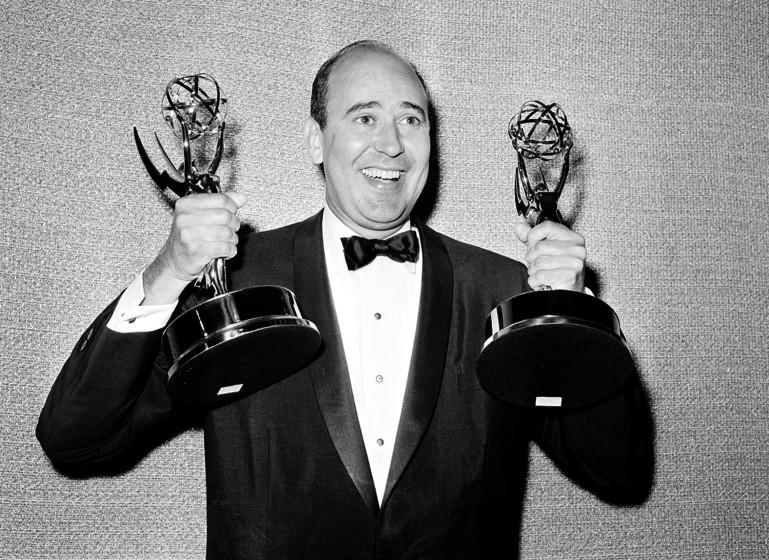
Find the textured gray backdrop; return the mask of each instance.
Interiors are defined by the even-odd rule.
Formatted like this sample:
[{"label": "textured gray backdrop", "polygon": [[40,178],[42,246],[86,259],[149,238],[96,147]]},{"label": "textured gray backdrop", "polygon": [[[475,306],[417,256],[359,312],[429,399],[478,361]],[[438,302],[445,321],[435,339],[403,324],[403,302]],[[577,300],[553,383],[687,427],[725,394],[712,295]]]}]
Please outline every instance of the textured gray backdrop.
[{"label": "textured gray backdrop", "polygon": [[358,38],[378,38],[395,46],[415,62],[431,87],[439,115],[440,188],[430,224],[450,235],[519,258],[522,252],[513,235],[512,151],[506,136],[507,119],[530,97],[562,103],[576,131],[576,159],[564,209],[588,240],[589,262],[600,281],[600,293],[618,312],[653,399],[657,428],[657,473],[654,494],[644,507],[625,509],[606,506],[566,482],[542,454],[534,452],[523,530],[523,559],[756,559],[769,557],[769,429],[766,326],[769,219],[766,215],[769,105],[768,9],[766,1],[578,1],[416,2],[379,0],[286,2],[3,0],[0,10],[0,67],[3,87],[0,120],[2,366],[0,370],[0,558],[202,558],[205,544],[204,480],[201,433],[187,433],[155,451],[127,475],[74,481],[54,472],[32,434],[39,410],[58,370],[82,330],[162,244],[170,217],[136,155],[130,129],[164,132],[157,107],[168,79],[205,70],[217,76],[231,100],[224,183],[252,195],[244,216],[255,228],[268,229],[306,217],[322,205],[322,184],[306,156],[301,131],[315,69],[332,51]]}]

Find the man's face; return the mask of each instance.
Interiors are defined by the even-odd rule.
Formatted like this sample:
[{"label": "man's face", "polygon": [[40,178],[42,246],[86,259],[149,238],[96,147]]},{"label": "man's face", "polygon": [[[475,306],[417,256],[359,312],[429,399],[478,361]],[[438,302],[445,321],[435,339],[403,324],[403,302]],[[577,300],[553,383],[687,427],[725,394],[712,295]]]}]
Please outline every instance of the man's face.
[{"label": "man's face", "polygon": [[395,56],[385,53],[362,49],[345,55],[332,69],[328,84],[326,127],[322,131],[314,120],[308,119],[305,131],[313,162],[324,166],[327,205],[346,225],[361,235],[382,238],[396,231],[409,216],[426,182],[429,167],[430,143],[427,96],[421,84],[411,67]]}]

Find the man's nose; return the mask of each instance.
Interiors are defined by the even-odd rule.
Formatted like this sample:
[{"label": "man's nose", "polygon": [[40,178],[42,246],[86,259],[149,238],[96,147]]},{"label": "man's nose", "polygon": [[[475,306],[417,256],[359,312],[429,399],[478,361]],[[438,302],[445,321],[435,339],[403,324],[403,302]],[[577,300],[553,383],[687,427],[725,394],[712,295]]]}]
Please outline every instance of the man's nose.
[{"label": "man's nose", "polygon": [[375,148],[379,151],[391,157],[395,157],[401,154],[404,150],[402,141],[399,129],[395,123],[388,123],[383,125],[379,128],[375,142]]}]

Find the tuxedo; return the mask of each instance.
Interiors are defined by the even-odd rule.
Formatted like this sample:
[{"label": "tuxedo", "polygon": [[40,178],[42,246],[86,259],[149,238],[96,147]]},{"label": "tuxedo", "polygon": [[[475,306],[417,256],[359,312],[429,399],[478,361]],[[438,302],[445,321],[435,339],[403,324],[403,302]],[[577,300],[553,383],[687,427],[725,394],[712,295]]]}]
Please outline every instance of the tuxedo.
[{"label": "tuxedo", "polygon": [[[256,394],[203,413],[207,490],[208,558],[321,559],[500,558],[517,556],[521,505],[527,472],[529,442],[534,439],[571,478],[604,499],[630,501],[645,481],[650,450],[647,414],[636,383],[611,400],[588,409],[565,414],[526,411],[496,399],[479,387],[474,368],[483,343],[485,318],[497,303],[528,288],[526,269],[518,262],[442,235],[419,222],[423,275],[416,337],[392,461],[382,501],[378,502],[364,447],[325,268],[319,214],[303,222],[246,237],[230,270],[232,290],[260,284],[282,285],[295,292],[303,316],[316,324],[324,341],[315,359],[304,369]],[[105,327],[114,305],[107,308],[81,338],[53,387],[40,418],[37,435],[48,455],[62,468],[115,465],[146,450],[148,442],[177,428],[188,416],[169,401],[165,388],[169,358],[161,349],[161,332],[120,334]]]}]

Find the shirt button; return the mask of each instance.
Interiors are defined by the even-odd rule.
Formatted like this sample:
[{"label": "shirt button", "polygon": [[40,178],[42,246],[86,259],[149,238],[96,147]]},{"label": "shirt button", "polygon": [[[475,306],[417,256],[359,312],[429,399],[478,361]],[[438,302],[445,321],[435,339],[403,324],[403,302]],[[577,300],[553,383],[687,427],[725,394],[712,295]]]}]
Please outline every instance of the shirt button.
[{"label": "shirt button", "polygon": [[377,320],[381,319],[381,314],[377,312],[378,313],[374,313],[374,318]]},{"label": "shirt button", "polygon": [[375,378],[376,382],[378,383],[382,383],[383,381],[383,376],[381,375],[377,375]]},{"label": "shirt button", "polygon": [[377,447],[378,446],[383,446],[384,444],[384,440],[380,438],[376,440]]}]

